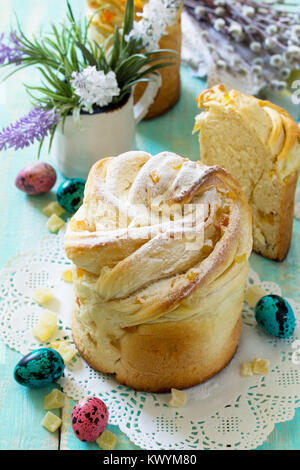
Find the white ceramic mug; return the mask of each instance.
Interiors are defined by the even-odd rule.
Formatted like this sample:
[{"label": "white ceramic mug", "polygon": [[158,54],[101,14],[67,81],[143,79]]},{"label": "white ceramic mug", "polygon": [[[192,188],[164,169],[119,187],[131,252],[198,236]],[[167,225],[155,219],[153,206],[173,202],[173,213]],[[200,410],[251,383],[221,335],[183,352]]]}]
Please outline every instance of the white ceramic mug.
[{"label": "white ceramic mug", "polygon": [[150,106],[153,102],[161,85],[161,79],[159,74],[155,74],[155,80],[149,82],[143,95],[137,103],[133,105],[133,92],[127,101],[121,106],[106,112],[91,114],[81,114],[81,126],[74,122],[73,116],[67,116],[64,126],[64,132],[62,132],[62,124],[60,123],[57,128],[53,140],[51,153],[55,166],[68,178],[80,177],[86,179],[92,165],[98,160],[106,157],[115,156],[132,149],[135,133],[136,124],[146,115]]}]

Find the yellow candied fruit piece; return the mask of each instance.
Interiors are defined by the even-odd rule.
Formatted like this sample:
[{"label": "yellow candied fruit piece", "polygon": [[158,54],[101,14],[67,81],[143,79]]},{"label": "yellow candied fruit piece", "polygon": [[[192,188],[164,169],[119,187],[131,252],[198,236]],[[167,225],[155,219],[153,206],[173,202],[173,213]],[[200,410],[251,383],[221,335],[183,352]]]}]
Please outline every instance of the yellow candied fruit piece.
[{"label": "yellow candied fruit piece", "polygon": [[245,362],[241,364],[240,369],[240,375],[244,377],[248,376],[252,376],[253,374],[252,367],[252,363],[249,362]]},{"label": "yellow candied fruit piece", "polygon": [[170,407],[174,407],[178,408],[183,407],[186,405],[187,401],[187,394],[185,391],[179,390],[172,388],[171,391],[172,396],[171,397],[169,404]]},{"label": "yellow candied fruit piece", "polygon": [[49,340],[55,330],[57,326],[57,315],[49,310],[46,310],[42,316],[41,317],[39,322],[32,330],[32,332],[35,338],[41,342],[45,342]]},{"label": "yellow candied fruit piece", "polygon": [[60,354],[63,359],[64,363],[67,363],[71,361],[77,353],[76,349],[69,343],[65,341],[55,341],[50,344],[51,348],[55,350]]},{"label": "yellow candied fruit piece", "polygon": [[236,263],[241,264],[246,260],[246,254],[241,254],[243,255],[237,255],[234,260]]},{"label": "yellow candied fruit piece", "polygon": [[62,424],[62,420],[59,417],[52,413],[48,411],[43,419],[41,425],[51,432],[55,432],[61,425]]},{"label": "yellow candied fruit piece", "polygon": [[172,167],[173,169],[177,171],[181,169],[182,168],[182,164],[178,164],[178,165],[173,164]]},{"label": "yellow candied fruit piece", "polygon": [[32,328],[32,333],[35,338],[40,342],[43,343],[48,341],[51,336],[53,332],[50,329],[43,325],[39,324],[36,325],[36,326]]},{"label": "yellow candied fruit piece", "polygon": [[40,287],[38,288],[37,288],[33,296],[33,298],[39,305],[43,305],[47,303],[54,298],[53,293],[51,289],[44,287]]},{"label": "yellow candied fruit piece", "polygon": [[259,300],[266,295],[266,292],[258,285],[254,285],[250,287],[249,287],[247,291],[245,296],[245,300],[249,305],[252,308],[254,308]]},{"label": "yellow candied fruit piece", "polygon": [[118,440],[117,436],[115,434],[108,430],[104,430],[104,432],[100,435],[96,441],[100,448],[104,450],[114,450]]},{"label": "yellow candied fruit piece", "polygon": [[83,275],[87,272],[84,269],[80,268],[77,267],[76,270],[77,277],[78,279],[82,279]]},{"label": "yellow candied fruit piece", "polygon": [[160,179],[158,175],[157,175],[155,171],[152,171],[150,174],[151,180],[152,178],[153,183],[157,183]]},{"label": "yellow candied fruit piece", "polygon": [[65,282],[72,283],[73,281],[73,271],[71,269],[67,269],[62,272],[62,278]]},{"label": "yellow candied fruit piece", "polygon": [[191,272],[187,274],[187,276],[188,280],[193,281],[196,279],[199,273],[197,272]]},{"label": "yellow candied fruit piece", "polygon": [[61,229],[65,224],[65,223],[60,217],[55,214],[52,214],[48,220],[46,224],[46,226],[50,232],[54,233]]},{"label": "yellow candied fruit piece", "polygon": [[232,100],[228,92],[226,92],[224,93],[223,102],[225,105],[231,103],[232,101]]},{"label": "yellow candied fruit piece", "polygon": [[63,407],[64,406],[65,394],[56,388],[52,390],[52,392],[44,397],[44,408],[45,410],[58,409]]},{"label": "yellow candied fruit piece", "polygon": [[270,363],[269,360],[258,358],[254,358],[253,362],[252,363],[252,370],[254,374],[260,375],[264,375],[268,374],[269,370]]},{"label": "yellow candied fruit piece", "polygon": [[87,224],[85,220],[72,220],[71,222],[71,226],[72,230],[77,231],[82,231],[87,230]]},{"label": "yellow candied fruit piece", "polygon": [[54,214],[55,214],[58,216],[62,215],[65,211],[56,201],[52,201],[54,202],[51,202],[43,208],[42,212],[47,216],[49,217]]}]

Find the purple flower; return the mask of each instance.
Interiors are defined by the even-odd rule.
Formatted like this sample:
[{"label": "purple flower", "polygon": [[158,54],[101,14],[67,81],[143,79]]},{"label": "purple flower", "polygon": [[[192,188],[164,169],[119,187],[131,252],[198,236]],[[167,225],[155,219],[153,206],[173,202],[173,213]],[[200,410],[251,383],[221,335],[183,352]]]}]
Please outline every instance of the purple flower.
[{"label": "purple flower", "polygon": [[17,37],[14,33],[10,33],[9,38],[10,44],[6,45],[3,41],[4,41],[4,34],[3,32],[0,36],[0,65],[3,65],[5,62],[10,63],[15,63],[16,65],[20,65],[22,58],[23,52],[22,54],[21,45]]},{"label": "purple flower", "polygon": [[40,141],[48,135],[49,131],[53,130],[57,124],[59,119],[59,114],[53,110],[49,110],[36,107],[37,108],[32,109],[28,115],[22,118],[15,123],[3,129],[0,133],[0,151],[10,148],[14,148],[15,150],[22,149],[29,146],[35,142],[33,141]]}]

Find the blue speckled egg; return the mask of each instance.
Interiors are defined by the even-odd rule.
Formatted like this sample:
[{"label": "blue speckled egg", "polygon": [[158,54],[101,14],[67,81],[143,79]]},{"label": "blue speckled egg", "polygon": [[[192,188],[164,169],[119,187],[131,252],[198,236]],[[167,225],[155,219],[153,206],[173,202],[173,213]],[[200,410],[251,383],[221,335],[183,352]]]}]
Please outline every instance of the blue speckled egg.
[{"label": "blue speckled egg", "polygon": [[58,202],[63,208],[69,212],[73,213],[77,211],[82,204],[83,200],[85,184],[85,180],[78,178],[73,178],[67,180],[60,185],[57,191],[57,198]]},{"label": "blue speckled egg", "polygon": [[32,388],[40,388],[45,387],[54,382],[60,377],[62,376],[64,369],[64,361],[58,352],[49,348],[40,348],[27,354],[19,361],[14,370],[14,379],[20,384]]},{"label": "blue speckled egg", "polygon": [[259,300],[255,308],[255,315],[257,323],[267,334],[281,338],[287,338],[291,336],[295,328],[295,318],[293,310],[287,301],[278,295],[266,295]]}]

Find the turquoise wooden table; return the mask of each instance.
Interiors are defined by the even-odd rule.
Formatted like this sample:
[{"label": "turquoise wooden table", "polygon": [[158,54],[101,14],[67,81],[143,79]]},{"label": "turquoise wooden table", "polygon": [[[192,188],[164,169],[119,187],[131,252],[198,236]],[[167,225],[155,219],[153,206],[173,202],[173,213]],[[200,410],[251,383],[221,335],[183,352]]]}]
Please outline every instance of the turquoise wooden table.
[{"label": "turquoise wooden table", "polygon": [[[99,449],[98,445],[82,443],[75,438],[70,427],[70,415],[74,402],[68,399],[64,408],[60,411],[63,421],[60,433],[52,434],[45,430],[40,424],[45,412],[43,408],[44,395],[51,390],[29,390],[17,385],[12,376],[14,366],[21,356],[0,343],[0,449],[54,449]],[[55,199],[55,190],[63,178],[60,177],[53,191],[46,195],[37,197],[28,197],[15,188],[14,181],[16,175],[27,163],[36,159],[37,146],[16,152],[12,151],[2,152],[0,158],[0,267],[4,265],[12,255],[33,249],[47,232],[45,225],[45,218],[40,209],[48,202]],[[205,87],[205,83],[191,76],[190,71],[182,67],[182,93],[179,103],[166,115],[149,122],[143,122],[139,125],[136,141],[137,148],[156,153],[166,149],[197,160],[199,152],[198,139],[191,132],[197,110],[195,96]],[[39,31],[41,27],[46,28],[50,21],[58,21],[62,19],[65,11],[65,2],[60,0],[0,0],[0,32],[7,32],[14,23],[14,11],[18,15],[20,22],[26,33]],[[274,281],[280,285],[284,294],[300,302],[300,252],[299,248],[300,232],[300,221],[295,221],[291,250],[286,260],[280,264],[268,261],[255,254],[251,255],[251,264],[263,280]],[[38,80],[37,74],[27,70],[21,72],[0,86],[0,128],[26,114],[31,106],[21,83]],[[300,409],[298,408],[292,421],[278,424],[268,439],[260,449],[300,449]],[[119,438],[117,449],[138,449],[116,426],[108,426]],[[83,0],[70,0],[77,15],[83,11]],[[40,158],[50,160],[45,150]]]}]

